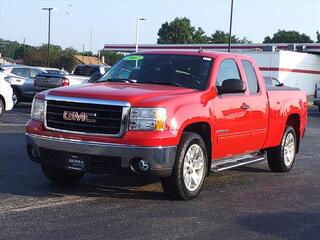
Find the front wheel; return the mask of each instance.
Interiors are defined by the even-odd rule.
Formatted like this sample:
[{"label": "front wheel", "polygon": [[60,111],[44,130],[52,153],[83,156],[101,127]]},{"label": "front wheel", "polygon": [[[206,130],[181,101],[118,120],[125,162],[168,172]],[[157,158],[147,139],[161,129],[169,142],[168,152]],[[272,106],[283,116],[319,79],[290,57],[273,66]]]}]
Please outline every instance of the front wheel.
[{"label": "front wheel", "polygon": [[297,146],[297,142],[295,130],[290,126],[287,126],[283,135],[280,145],[276,147],[272,148],[267,151],[267,156],[269,168],[274,172],[289,172],[292,167],[295,159]]},{"label": "front wheel", "polygon": [[175,163],[173,169],[172,175],[169,177],[161,179],[162,186],[164,191],[166,195],[173,199],[187,200],[192,199],[199,195],[205,180],[207,172],[208,160],[206,148],[205,144],[201,136],[195,133],[185,132],[182,136],[177,152]]},{"label": "front wheel", "polygon": [[43,172],[47,178],[55,183],[63,185],[66,184],[71,184],[75,183],[79,181],[83,175],[83,173],[81,172],[72,171],[64,170],[48,164],[41,164],[41,165]]}]

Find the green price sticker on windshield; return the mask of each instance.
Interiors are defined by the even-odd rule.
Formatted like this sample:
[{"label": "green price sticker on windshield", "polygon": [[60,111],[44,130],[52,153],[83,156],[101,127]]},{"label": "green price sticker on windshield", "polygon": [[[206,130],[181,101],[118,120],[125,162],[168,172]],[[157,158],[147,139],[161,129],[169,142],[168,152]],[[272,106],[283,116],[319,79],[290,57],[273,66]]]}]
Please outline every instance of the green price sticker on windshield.
[{"label": "green price sticker on windshield", "polygon": [[144,59],[144,57],[140,55],[132,55],[125,57],[124,60],[132,61],[136,61]]}]

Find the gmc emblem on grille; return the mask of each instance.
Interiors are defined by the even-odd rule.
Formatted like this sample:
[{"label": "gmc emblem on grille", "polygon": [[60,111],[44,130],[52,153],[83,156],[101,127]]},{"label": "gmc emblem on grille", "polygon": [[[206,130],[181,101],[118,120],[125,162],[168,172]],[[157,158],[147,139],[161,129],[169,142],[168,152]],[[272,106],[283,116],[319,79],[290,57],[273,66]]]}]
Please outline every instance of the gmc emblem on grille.
[{"label": "gmc emblem on grille", "polygon": [[96,115],[96,113],[89,113],[81,112],[81,113],[70,111],[64,111],[63,114],[63,119],[67,121],[73,121],[95,123],[96,121],[97,120],[93,119],[89,117],[95,117]]}]

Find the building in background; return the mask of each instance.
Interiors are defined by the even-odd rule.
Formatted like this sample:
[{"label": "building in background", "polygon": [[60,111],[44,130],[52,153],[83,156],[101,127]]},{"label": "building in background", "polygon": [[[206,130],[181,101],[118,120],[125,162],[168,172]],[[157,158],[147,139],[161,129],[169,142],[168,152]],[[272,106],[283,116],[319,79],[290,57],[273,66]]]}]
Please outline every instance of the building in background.
[{"label": "building in background", "polygon": [[75,57],[79,63],[79,64],[96,65],[101,65],[105,64],[97,57],[93,56],[91,56],[75,55]]}]

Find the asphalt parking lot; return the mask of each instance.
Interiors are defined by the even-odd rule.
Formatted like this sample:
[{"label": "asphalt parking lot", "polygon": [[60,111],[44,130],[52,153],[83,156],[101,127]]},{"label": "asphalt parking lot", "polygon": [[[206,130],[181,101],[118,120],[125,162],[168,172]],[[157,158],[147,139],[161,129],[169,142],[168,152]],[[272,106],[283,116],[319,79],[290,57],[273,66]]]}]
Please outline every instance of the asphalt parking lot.
[{"label": "asphalt parking lot", "polygon": [[77,185],[65,187],[57,186],[49,182],[43,175],[39,166],[28,159],[25,149],[24,124],[29,120],[30,104],[24,104],[5,114],[0,122],[0,239],[320,239],[320,115],[315,108],[310,107],[307,131],[294,167],[290,173],[271,173],[266,162],[248,166],[211,175],[207,180],[204,190],[197,199],[187,202],[167,200],[162,191],[160,183],[156,180],[133,176],[128,177],[109,175],[86,175]]}]

